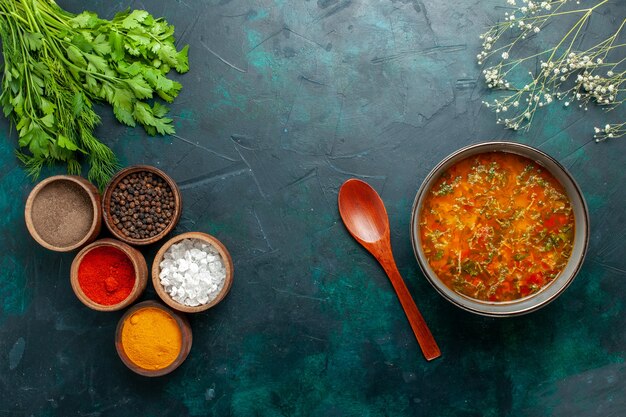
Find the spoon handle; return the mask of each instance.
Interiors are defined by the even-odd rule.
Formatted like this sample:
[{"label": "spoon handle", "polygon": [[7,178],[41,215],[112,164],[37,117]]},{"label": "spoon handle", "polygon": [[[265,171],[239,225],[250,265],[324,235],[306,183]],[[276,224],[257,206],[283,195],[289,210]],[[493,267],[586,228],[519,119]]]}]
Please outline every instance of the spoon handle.
[{"label": "spoon handle", "polygon": [[416,305],[401,275],[400,274],[394,261],[385,259],[381,260],[381,264],[387,274],[398,297],[425,358],[429,361],[441,356],[440,350],[426,323]]}]

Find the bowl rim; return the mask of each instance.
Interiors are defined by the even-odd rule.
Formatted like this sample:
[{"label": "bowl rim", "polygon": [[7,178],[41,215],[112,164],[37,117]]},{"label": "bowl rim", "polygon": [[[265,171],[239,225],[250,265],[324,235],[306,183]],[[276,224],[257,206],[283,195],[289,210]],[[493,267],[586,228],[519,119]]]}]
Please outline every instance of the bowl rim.
[{"label": "bowl rim", "polygon": [[[169,308],[157,300],[148,300],[135,304],[124,313],[118,322],[115,333],[115,345],[118,355],[124,364],[132,371],[140,375],[148,377],[156,377],[165,375],[170,373],[179,367],[186,359],[190,351],[193,341],[193,337],[191,327],[187,318],[179,312]],[[144,308],[156,308],[170,315],[177,324],[181,334],[181,348],[178,355],[171,364],[164,368],[156,370],[151,370],[143,368],[135,364],[127,355],[122,344],[122,330],[125,322],[131,315]]]},{"label": "bowl rim", "polygon": [[[101,199],[102,210],[102,214],[105,225],[115,238],[132,245],[147,245],[156,242],[164,237],[174,229],[180,219],[182,212],[182,198],[179,187],[171,177],[158,168],[148,165],[139,164],[130,166],[122,169],[115,174],[107,184]],[[162,232],[152,237],[144,239],[137,239],[126,236],[118,230],[112,222],[110,215],[110,202],[112,194],[116,186],[126,177],[134,173],[146,171],[161,177],[168,184],[172,191],[175,202],[174,214],[171,221]]]},{"label": "bowl rim", "polygon": [[[153,286],[161,300],[174,309],[188,313],[195,313],[207,310],[219,304],[226,296],[229,292],[233,284],[234,268],[232,258],[229,252],[222,242],[213,236],[202,232],[186,232],[173,237],[163,244],[155,256],[152,266],[152,280]],[[160,264],[167,250],[174,244],[185,239],[197,239],[202,240],[215,247],[222,258],[226,271],[226,275],[224,285],[222,289],[215,299],[208,303],[197,306],[188,306],[175,301],[164,289],[159,277],[160,273]]]},{"label": "bowl rim", "polygon": [[[589,212],[583,193],[573,177],[562,164],[546,153],[531,146],[514,142],[498,141],[488,141],[468,145],[448,155],[432,169],[422,182],[416,194],[412,207],[410,225],[411,241],[414,253],[421,270],[435,290],[451,303],[467,311],[481,315],[495,317],[506,317],[526,314],[545,306],[555,299],[571,284],[583,265],[589,242]],[[470,156],[490,152],[506,152],[516,154],[532,160],[549,171],[565,189],[573,210],[577,212],[575,216],[575,229],[574,246],[568,262],[565,267],[555,279],[535,294],[516,300],[504,302],[494,302],[478,300],[455,292],[440,281],[430,266],[424,255],[419,230],[419,216],[422,204],[428,191],[444,169],[453,164]]]},{"label": "bowl rim", "polygon": [[[86,179],[76,175],[56,175],[44,179],[37,184],[30,192],[25,205],[25,220],[27,228],[32,237],[42,246],[47,249],[59,252],[69,252],[78,248],[93,239],[99,230],[96,232],[101,215],[101,200],[97,188]],[[92,210],[93,218],[89,230],[81,240],[69,246],[56,246],[51,244],[44,240],[38,232],[34,225],[32,215],[32,211],[35,200],[41,191],[50,184],[57,181],[69,181],[78,185],[87,194],[92,205]]]},{"label": "bowl rim", "polygon": [[[77,298],[86,306],[97,311],[108,312],[120,310],[128,306],[138,299],[146,288],[148,272],[145,258],[142,253],[126,243],[110,238],[104,238],[95,241],[83,248],[75,257],[72,262],[70,270],[70,284]],[[123,300],[116,304],[110,305],[103,305],[98,303],[87,296],[83,291],[78,279],[78,271],[81,263],[85,256],[92,250],[104,246],[113,247],[123,252],[132,263],[134,268],[135,276],[135,281],[132,289],[128,296]]]}]

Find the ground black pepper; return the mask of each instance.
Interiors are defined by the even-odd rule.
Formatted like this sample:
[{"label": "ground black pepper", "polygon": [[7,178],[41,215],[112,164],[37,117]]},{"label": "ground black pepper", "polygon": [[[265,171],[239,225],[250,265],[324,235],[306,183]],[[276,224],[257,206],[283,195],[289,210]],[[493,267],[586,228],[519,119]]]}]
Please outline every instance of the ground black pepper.
[{"label": "ground black pepper", "polygon": [[175,212],[175,199],[171,188],[164,179],[158,175],[145,171],[130,174],[119,182],[111,194],[110,211],[113,224],[125,236],[135,239],[146,239],[156,236],[165,230],[171,222]]},{"label": "ground black pepper", "polygon": [[80,186],[72,181],[65,180],[51,182],[39,192],[34,200],[31,215],[33,226],[41,238],[49,244],[59,247],[68,247],[80,242],[89,232],[93,223],[94,215],[94,207],[87,192]]}]

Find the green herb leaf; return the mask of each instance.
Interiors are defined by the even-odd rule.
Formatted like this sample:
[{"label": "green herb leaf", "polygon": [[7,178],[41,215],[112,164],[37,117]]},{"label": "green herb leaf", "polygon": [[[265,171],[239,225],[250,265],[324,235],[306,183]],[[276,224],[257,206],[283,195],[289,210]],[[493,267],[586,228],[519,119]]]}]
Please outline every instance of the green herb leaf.
[{"label": "green herb leaf", "polygon": [[133,77],[145,71],[144,65],[137,61],[136,61],[131,64],[130,66],[123,62],[121,63],[120,64],[119,70]]},{"label": "green herb leaf", "polygon": [[91,28],[95,27],[99,20],[96,14],[86,11],[81,13],[73,18],[69,20],[70,25],[75,28]]},{"label": "green herb leaf", "polygon": [[154,126],[157,132],[162,135],[170,135],[175,133],[175,130],[172,124],[172,119],[163,117],[164,118],[159,118],[155,119],[155,126]]},{"label": "green herb leaf", "polygon": [[144,79],[141,75],[137,75],[131,79],[126,80],[127,84],[134,93],[138,99],[152,98],[153,90]]},{"label": "green herb leaf", "polygon": [[111,50],[111,56],[114,62],[119,62],[124,58],[125,54],[123,44],[123,39],[122,35],[117,32],[110,32],[109,37],[109,43]]},{"label": "green herb leaf", "polygon": [[111,51],[111,46],[107,40],[107,38],[105,34],[101,33],[94,39],[92,43],[93,49],[96,53],[102,56],[110,53]]},{"label": "green herb leaf", "polygon": [[189,46],[187,45],[179,52],[178,52],[176,57],[177,59],[177,64],[175,64],[175,67],[178,73],[184,73],[189,70],[188,57],[188,52]]},{"label": "green herb leaf", "polygon": [[20,146],[24,147],[28,146],[30,152],[35,155],[41,155],[47,157],[49,154],[49,145],[52,139],[39,125],[35,124],[31,124],[27,132],[20,138],[19,143]]},{"label": "green herb leaf", "polygon": [[53,127],[54,123],[54,118],[53,114],[48,114],[39,120],[45,126],[49,128]]},{"label": "green herb leaf", "polygon": [[73,116],[75,117],[82,113],[84,107],[85,101],[83,93],[79,92],[78,92],[73,96],[72,101],[72,108],[71,106]]},{"label": "green herb leaf", "polygon": [[157,55],[162,61],[170,65],[170,66],[174,66],[178,65],[178,54],[174,46],[169,44],[163,44],[159,50]]},{"label": "green herb leaf", "polygon": [[136,125],[133,116],[133,109],[134,97],[132,93],[127,90],[118,88],[114,90],[113,97],[113,107],[114,113],[117,119],[121,122],[129,126],[133,127]]},{"label": "green herb leaf", "polygon": [[122,27],[127,29],[131,29],[139,27],[149,14],[143,10],[135,10],[122,21]]},{"label": "green herb leaf", "polygon": [[133,115],[138,122],[145,125],[152,126],[156,124],[152,110],[148,104],[141,102],[136,102],[135,105]]},{"label": "green herb leaf", "polygon": [[82,68],[86,68],[86,62],[80,49],[73,45],[71,45],[67,47],[67,55],[71,62]]},{"label": "green herb leaf", "polygon": [[143,74],[144,77],[152,87],[156,90],[160,90],[164,92],[168,92],[174,88],[174,81],[171,80],[162,75],[159,70],[151,69],[147,69]]},{"label": "green herb leaf", "polygon": [[134,127],[136,126],[135,120],[134,120],[132,111],[125,107],[118,105],[113,105],[114,114],[119,121],[129,126]]},{"label": "green herb leaf", "polygon": [[161,118],[165,116],[169,110],[166,106],[163,105],[158,102],[155,102],[152,111],[155,117]]},{"label": "green herb leaf", "polygon": [[89,53],[85,53],[84,55],[88,62],[94,66],[99,72],[103,73],[108,67],[108,65],[106,61],[101,57],[100,56]]},{"label": "green herb leaf", "polygon": [[72,38],[72,44],[74,45],[82,51],[87,53],[92,51],[93,47],[91,41],[85,37],[82,33],[77,33],[79,34],[75,34]]},{"label": "green herb leaf", "polygon": [[137,45],[146,46],[150,44],[151,40],[149,36],[144,31],[140,29],[134,29],[130,31],[129,31],[127,35],[130,39],[133,39],[136,43]]},{"label": "green herb leaf", "polygon": [[77,145],[70,140],[70,139],[63,135],[59,135],[57,139],[57,145],[62,148],[72,151],[78,150],[79,149]]},{"label": "green herb leaf", "polygon": [[44,113],[46,115],[53,113],[56,108],[56,107],[53,103],[49,101],[44,98],[41,98],[41,104],[40,108]]},{"label": "green herb leaf", "polygon": [[26,32],[24,33],[23,34],[23,41],[27,48],[33,51],[39,50],[43,44],[42,39],[43,37],[40,33],[36,33]]}]

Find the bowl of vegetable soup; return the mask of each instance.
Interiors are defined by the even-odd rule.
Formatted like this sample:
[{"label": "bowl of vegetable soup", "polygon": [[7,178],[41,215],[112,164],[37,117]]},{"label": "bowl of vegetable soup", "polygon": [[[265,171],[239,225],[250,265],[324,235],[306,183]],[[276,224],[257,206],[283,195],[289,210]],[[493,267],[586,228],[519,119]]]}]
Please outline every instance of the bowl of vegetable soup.
[{"label": "bowl of vegetable soup", "polygon": [[566,169],[552,157],[530,146],[508,142],[484,142],[463,148],[446,157],[427,176],[418,191],[413,205],[411,223],[411,237],[414,251],[421,269],[434,288],[445,298],[457,306],[477,314],[503,317],[524,314],[539,309],[555,299],[567,288],[581,268],[587,248],[589,235],[588,209],[581,190]]}]

